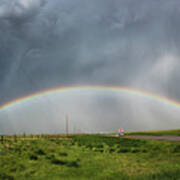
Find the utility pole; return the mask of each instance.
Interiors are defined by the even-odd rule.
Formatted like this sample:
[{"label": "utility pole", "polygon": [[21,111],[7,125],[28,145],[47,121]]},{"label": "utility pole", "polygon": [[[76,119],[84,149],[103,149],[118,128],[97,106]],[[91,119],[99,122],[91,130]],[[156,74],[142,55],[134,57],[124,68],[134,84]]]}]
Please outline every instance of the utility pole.
[{"label": "utility pole", "polygon": [[67,114],[66,116],[66,136],[68,136],[68,129],[69,131],[68,127],[69,123],[68,125],[69,121],[68,123],[69,119]]}]

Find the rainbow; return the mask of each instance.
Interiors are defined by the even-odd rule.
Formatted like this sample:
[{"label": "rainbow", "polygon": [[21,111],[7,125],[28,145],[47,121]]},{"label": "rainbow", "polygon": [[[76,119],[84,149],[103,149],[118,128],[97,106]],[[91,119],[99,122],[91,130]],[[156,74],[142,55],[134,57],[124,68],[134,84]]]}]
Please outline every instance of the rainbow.
[{"label": "rainbow", "polygon": [[139,96],[146,98],[150,98],[151,99],[156,100],[163,103],[168,105],[172,105],[178,108],[180,108],[180,102],[164,97],[160,96],[147,92],[142,91],[137,89],[133,89],[124,87],[116,86],[74,86],[72,87],[60,87],[47,90],[38,92],[21,98],[8,102],[1,106],[0,105],[0,110],[9,108],[16,105],[32,99],[36,97],[41,97],[50,94],[55,93],[68,91],[73,90],[94,90],[92,89],[98,90],[96,89],[105,90],[109,90],[118,91],[132,95]]}]

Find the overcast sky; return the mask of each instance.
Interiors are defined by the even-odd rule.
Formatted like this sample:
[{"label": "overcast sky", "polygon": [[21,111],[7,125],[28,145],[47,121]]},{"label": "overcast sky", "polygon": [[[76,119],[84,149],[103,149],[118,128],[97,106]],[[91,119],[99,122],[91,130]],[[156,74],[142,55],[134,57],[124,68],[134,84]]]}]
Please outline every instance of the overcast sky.
[{"label": "overcast sky", "polygon": [[[62,86],[85,85],[117,85],[140,89],[180,101],[180,59],[180,1],[178,0],[76,0],[0,0],[0,100],[0,104],[38,91]],[[99,99],[104,103],[104,98]]]}]

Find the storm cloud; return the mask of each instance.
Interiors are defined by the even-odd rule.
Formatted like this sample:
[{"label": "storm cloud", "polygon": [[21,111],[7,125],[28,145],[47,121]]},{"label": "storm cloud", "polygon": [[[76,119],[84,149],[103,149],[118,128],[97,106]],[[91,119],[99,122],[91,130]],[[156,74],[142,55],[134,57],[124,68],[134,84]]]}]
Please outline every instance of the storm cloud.
[{"label": "storm cloud", "polygon": [[[0,0],[0,86],[1,90],[0,95],[0,104],[38,91],[62,86],[89,85],[108,85],[125,86],[131,88],[135,88],[151,92],[177,100],[180,100],[179,86],[180,72],[179,74],[180,64],[179,58],[180,46],[180,2],[177,0],[110,0],[52,0]],[[105,102],[103,98],[98,101]]]}]

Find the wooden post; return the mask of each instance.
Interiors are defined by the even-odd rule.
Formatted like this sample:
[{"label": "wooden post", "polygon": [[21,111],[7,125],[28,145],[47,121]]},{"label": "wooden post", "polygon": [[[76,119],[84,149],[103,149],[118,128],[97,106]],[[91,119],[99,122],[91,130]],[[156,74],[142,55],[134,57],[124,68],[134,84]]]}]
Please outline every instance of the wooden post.
[{"label": "wooden post", "polygon": [[17,137],[15,133],[14,137],[14,141],[17,142]]},{"label": "wooden post", "polygon": [[1,142],[3,145],[4,141],[4,137],[5,136],[1,135]]},{"label": "wooden post", "polygon": [[26,134],[24,132],[23,136],[25,140],[26,137]]},{"label": "wooden post", "polygon": [[69,132],[67,131],[69,130],[68,127],[68,116],[66,116],[66,135],[67,137]]}]

